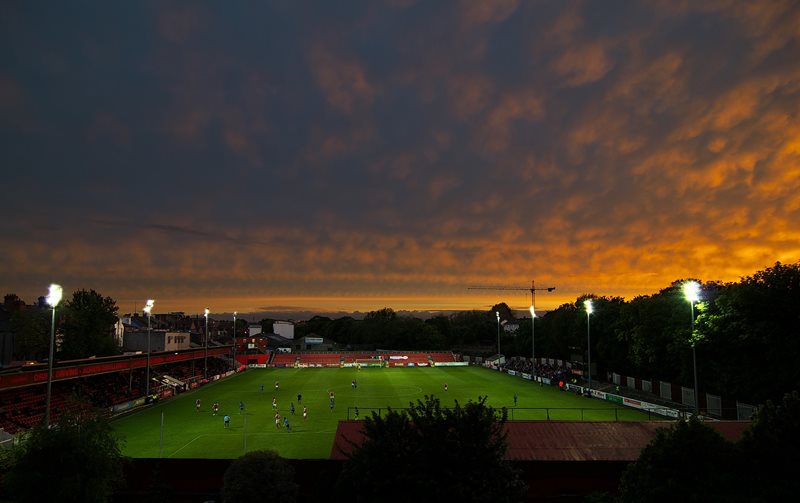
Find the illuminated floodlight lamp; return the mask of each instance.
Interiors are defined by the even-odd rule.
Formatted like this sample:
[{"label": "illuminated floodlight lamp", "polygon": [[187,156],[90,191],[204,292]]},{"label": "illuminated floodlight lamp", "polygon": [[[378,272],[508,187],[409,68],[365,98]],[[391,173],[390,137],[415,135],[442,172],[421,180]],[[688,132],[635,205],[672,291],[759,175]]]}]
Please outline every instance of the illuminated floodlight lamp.
[{"label": "illuminated floodlight lamp", "polygon": [[584,306],[587,313],[587,315],[589,315],[593,313],[593,307],[592,300],[588,299],[584,301]]},{"label": "illuminated floodlight lamp", "polygon": [[683,284],[682,288],[685,297],[689,302],[694,303],[699,300],[700,286],[698,282],[694,281],[688,281]]},{"label": "illuminated floodlight lamp", "polygon": [[55,308],[59,303],[62,299],[63,295],[63,290],[61,286],[57,284],[50,284],[49,291],[46,300],[47,304],[52,307]]},{"label": "illuminated floodlight lamp", "polygon": [[532,318],[534,318],[536,317],[535,310],[534,306],[532,304],[529,309],[529,310],[531,314]]},{"label": "illuminated floodlight lamp", "polygon": [[146,313],[144,314],[150,315],[152,310],[154,306],[154,302],[156,302],[152,299],[148,299],[145,306],[142,310]]}]

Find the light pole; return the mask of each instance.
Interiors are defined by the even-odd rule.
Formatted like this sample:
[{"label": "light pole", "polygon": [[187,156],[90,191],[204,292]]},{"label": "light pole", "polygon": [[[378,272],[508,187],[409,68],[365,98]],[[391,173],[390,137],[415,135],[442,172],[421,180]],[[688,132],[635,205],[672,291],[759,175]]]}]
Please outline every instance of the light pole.
[{"label": "light pole", "polygon": [[697,374],[696,355],[696,342],[694,336],[694,328],[695,324],[694,313],[694,303],[699,300],[699,296],[700,284],[694,281],[689,281],[683,284],[683,292],[686,299],[690,302],[691,314],[691,334],[690,339],[692,350],[693,365],[695,405],[695,414],[699,416],[699,394]]},{"label": "light pole", "polygon": [[150,364],[151,342],[151,312],[154,305],[154,299],[148,299],[146,305],[143,310],[147,316],[148,327],[147,338],[147,359],[146,382],[146,391],[145,396],[149,398],[150,384]]},{"label": "light pole", "polygon": [[496,311],[497,325],[497,343],[498,361],[499,363],[500,349],[500,316],[499,311]]},{"label": "light pole", "polygon": [[237,313],[235,310],[233,313],[233,353],[234,371],[238,370],[238,364],[236,360],[236,321]]},{"label": "light pole", "polygon": [[591,349],[590,326],[590,316],[593,311],[592,299],[586,299],[584,303],[587,315],[587,340],[588,362],[588,386],[591,391],[592,386],[591,365]]},{"label": "light pole", "polygon": [[535,283],[532,279],[530,288],[531,296],[531,303],[530,310],[531,314],[532,334],[532,369],[531,373],[534,378],[536,374],[535,364],[535,317],[535,291],[544,291],[551,292],[555,290],[555,287],[535,288]]},{"label": "light pole", "polygon": [[210,312],[209,308],[205,308],[204,314],[205,318],[205,342],[204,347],[205,345],[204,362],[204,378],[206,379],[208,378],[207,367],[208,343],[208,317]]},{"label": "light pole", "polygon": [[53,368],[55,337],[55,314],[56,308],[63,296],[63,290],[61,286],[57,284],[51,284],[49,288],[49,292],[46,298],[46,303],[52,307],[52,315],[50,341],[48,365],[48,375],[46,397],[45,426],[49,427],[50,423],[51,401],[51,391],[53,376]]}]

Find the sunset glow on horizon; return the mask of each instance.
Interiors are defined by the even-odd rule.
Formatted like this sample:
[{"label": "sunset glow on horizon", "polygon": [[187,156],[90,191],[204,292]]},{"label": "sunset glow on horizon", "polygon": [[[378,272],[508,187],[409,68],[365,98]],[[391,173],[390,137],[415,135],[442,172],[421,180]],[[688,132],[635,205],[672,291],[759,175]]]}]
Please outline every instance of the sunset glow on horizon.
[{"label": "sunset glow on horizon", "polygon": [[[623,2],[565,2],[388,0],[381,2],[148,3],[88,2],[77,6],[53,2],[47,10],[19,1],[0,7],[5,58],[0,61],[0,117],[4,195],[0,203],[0,293],[14,293],[31,303],[54,281],[64,286],[65,300],[77,289],[93,289],[116,300],[122,313],[140,311],[148,297],[158,299],[154,312],[214,313],[275,311],[348,312],[381,309],[436,311],[487,309],[498,301],[527,310],[531,280],[557,290],[536,295],[536,310],[550,310],[586,294],[626,297],[654,294],[677,280],[736,281],[775,264],[800,262],[800,4],[791,1]],[[520,287],[520,291],[469,291],[474,284]]]}]

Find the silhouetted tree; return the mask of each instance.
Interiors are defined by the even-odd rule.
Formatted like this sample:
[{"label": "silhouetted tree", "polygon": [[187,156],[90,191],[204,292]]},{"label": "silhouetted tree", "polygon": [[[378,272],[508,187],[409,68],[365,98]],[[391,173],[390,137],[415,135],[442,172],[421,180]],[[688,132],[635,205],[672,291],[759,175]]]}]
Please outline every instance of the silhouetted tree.
[{"label": "silhouetted tree", "polygon": [[274,451],[261,450],[247,453],[233,462],[224,474],[223,499],[224,503],[246,503],[265,500],[291,503],[297,499],[298,487],[294,480],[294,469]]},{"label": "silhouetted tree", "polygon": [[734,445],[722,438],[717,431],[707,426],[697,419],[676,422],[672,427],[658,429],[655,437],[641,453],[638,459],[626,469],[620,482],[618,501],[623,502],[667,502],[744,501],[736,485],[739,464]]},{"label": "silhouetted tree", "polygon": [[375,412],[363,422],[365,437],[364,443],[352,452],[341,475],[338,488],[340,498],[352,501],[406,501],[411,497],[431,501],[485,501],[489,502],[520,501],[524,487],[512,466],[505,460],[506,440],[503,425],[506,419],[505,409],[498,411],[486,405],[486,397],[462,406],[456,401],[454,408],[444,409],[438,398],[426,395],[425,400],[410,404],[410,409],[403,411],[390,410],[383,418]]},{"label": "silhouetted tree", "polygon": [[759,408],[755,420],[738,443],[747,466],[743,473],[750,479],[742,488],[751,501],[795,501],[800,493],[800,477],[798,479],[800,444],[800,395],[796,391],[785,395],[780,405],[776,405],[769,401]]},{"label": "silhouetted tree", "polygon": [[118,307],[113,299],[109,297],[103,297],[97,292],[93,290],[81,290],[73,293],[72,298],[65,303],[63,314],[64,320],[62,328],[63,338],[58,357],[62,359],[78,359],[93,356],[105,356],[120,353],[112,334],[112,329],[117,320]]},{"label": "silhouetted tree", "polygon": [[[50,333],[52,320],[50,311],[41,309],[22,309],[13,314],[11,320],[11,329],[16,335],[16,358],[21,359],[30,359],[37,360],[46,359],[49,354]],[[60,314],[57,309],[56,313],[57,321]]]},{"label": "silhouetted tree", "polygon": [[42,423],[34,427],[8,455],[9,470],[4,480],[4,484],[13,500],[22,503],[48,501],[73,502],[104,502],[110,500],[114,490],[123,480],[121,463],[122,457],[118,440],[106,419],[87,410],[80,413],[66,413],[60,416],[56,424],[49,428]]}]

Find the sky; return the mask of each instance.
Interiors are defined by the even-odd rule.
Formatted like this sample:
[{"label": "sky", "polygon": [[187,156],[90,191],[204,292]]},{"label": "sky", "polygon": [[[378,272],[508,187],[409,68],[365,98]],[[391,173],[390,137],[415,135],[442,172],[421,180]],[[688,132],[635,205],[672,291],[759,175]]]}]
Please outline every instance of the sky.
[{"label": "sky", "polygon": [[[68,292],[90,288],[115,299],[123,312],[141,308],[147,298],[156,298],[155,311],[329,311],[486,309],[500,300],[522,309],[530,304],[530,282],[557,290],[536,293],[536,309],[551,309],[585,294],[630,298],[654,293],[681,278],[733,282],[776,263],[800,261],[800,4],[796,1],[602,1],[432,0],[172,2],[49,1],[0,1],[0,289],[32,302],[56,281]],[[522,290],[467,290],[472,285],[504,285]]]}]

